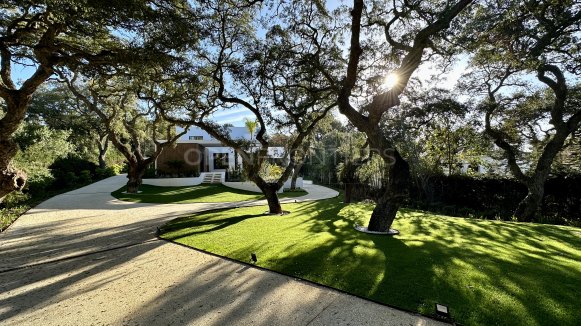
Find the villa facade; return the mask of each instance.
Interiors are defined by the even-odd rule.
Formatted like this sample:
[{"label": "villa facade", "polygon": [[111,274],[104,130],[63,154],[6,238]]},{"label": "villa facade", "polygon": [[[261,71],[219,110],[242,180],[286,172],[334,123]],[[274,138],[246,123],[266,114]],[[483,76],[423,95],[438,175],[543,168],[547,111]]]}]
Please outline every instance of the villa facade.
[{"label": "villa facade", "polygon": [[[170,173],[176,172],[176,167],[181,165],[180,169],[183,172],[193,171],[202,172],[223,172],[228,170],[242,167],[243,163],[240,155],[236,154],[233,148],[226,146],[203,130],[197,127],[191,127],[187,133],[178,139],[174,148],[166,148],[157,159],[155,163],[155,168],[159,171]],[[247,128],[243,127],[230,127],[230,134],[233,139],[242,139],[251,140],[251,135]],[[284,157],[285,153],[283,147],[270,147],[268,153],[269,157],[280,159]],[[178,127],[176,131],[179,133],[184,130]]]}]

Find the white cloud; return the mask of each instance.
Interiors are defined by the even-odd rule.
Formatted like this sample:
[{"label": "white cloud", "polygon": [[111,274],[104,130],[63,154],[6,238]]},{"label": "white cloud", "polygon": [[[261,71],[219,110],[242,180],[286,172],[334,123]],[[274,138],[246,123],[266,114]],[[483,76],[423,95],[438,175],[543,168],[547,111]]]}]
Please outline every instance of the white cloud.
[{"label": "white cloud", "polygon": [[234,114],[233,114],[229,117],[226,118],[224,117],[217,119],[214,116],[213,119],[214,121],[221,124],[228,124],[226,123],[232,124],[235,126],[244,126],[244,118],[247,117],[251,120],[254,116],[251,112],[246,110],[246,112],[241,112]]},{"label": "white cloud", "polygon": [[234,107],[236,108],[226,109],[222,110],[217,112],[213,114],[214,115],[212,116],[217,118],[231,115],[236,114],[243,112],[249,112],[249,110],[243,107]]}]

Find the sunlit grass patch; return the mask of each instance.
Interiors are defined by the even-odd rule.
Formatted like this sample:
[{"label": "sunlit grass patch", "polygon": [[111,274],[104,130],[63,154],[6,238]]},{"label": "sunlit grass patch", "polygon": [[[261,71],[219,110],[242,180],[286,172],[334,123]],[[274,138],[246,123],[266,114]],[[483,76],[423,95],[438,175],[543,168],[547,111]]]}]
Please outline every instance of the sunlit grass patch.
[{"label": "sunlit grass patch", "polygon": [[[232,202],[264,199],[264,196],[260,193],[246,191],[232,188],[219,184],[201,184],[201,185],[181,187],[164,187],[148,185],[141,185],[139,194],[129,194],[123,193],[126,188],[125,186],[113,192],[112,195],[120,200],[144,203],[184,203],[207,202]],[[291,197],[297,197],[305,195],[305,191],[300,192],[286,192],[278,195],[280,198]]]},{"label": "sunlit grass patch", "polygon": [[278,216],[263,215],[264,207],[254,207],[222,210],[197,214],[172,221],[161,230],[163,238],[242,261],[247,262],[252,252],[257,253],[259,266],[347,291],[354,294],[428,315],[433,314],[435,302],[448,304],[456,321],[469,325],[573,325],[581,319],[581,303],[577,294],[581,286],[581,242],[578,229],[570,227],[455,218],[418,211],[402,210],[393,226],[401,231],[400,236],[390,237],[362,234],[353,229],[354,224],[366,224],[373,206],[357,204],[348,205],[340,204],[338,198],[323,201],[283,205],[283,209],[290,211],[290,215]]}]

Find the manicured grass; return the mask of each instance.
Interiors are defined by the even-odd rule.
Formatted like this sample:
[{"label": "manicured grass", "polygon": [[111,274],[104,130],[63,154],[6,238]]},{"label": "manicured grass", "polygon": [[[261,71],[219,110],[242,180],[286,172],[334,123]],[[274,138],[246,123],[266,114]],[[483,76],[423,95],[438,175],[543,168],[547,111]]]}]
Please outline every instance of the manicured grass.
[{"label": "manicured grass", "polygon": [[[148,185],[142,185],[140,188],[141,193],[137,194],[127,194],[123,193],[126,188],[125,186],[113,192],[112,195],[120,200],[144,203],[184,203],[207,202],[232,202],[263,199],[265,197],[260,193],[251,192],[227,187],[221,184],[202,184],[197,186],[177,187],[163,187]],[[304,196],[307,191],[295,191],[279,194],[279,198]]]},{"label": "manicured grass", "polygon": [[401,231],[400,236],[390,237],[362,234],[353,229],[354,223],[366,224],[371,207],[360,204],[345,205],[339,203],[340,198],[322,201],[283,205],[292,214],[281,216],[263,216],[264,207],[241,208],[200,213],[172,221],[161,230],[163,238],[245,262],[249,261],[251,252],[257,253],[259,266],[306,279],[401,308],[433,315],[435,302],[447,304],[455,321],[468,325],[575,325],[581,320],[581,230],[571,227],[456,218],[403,209],[393,226]]}]

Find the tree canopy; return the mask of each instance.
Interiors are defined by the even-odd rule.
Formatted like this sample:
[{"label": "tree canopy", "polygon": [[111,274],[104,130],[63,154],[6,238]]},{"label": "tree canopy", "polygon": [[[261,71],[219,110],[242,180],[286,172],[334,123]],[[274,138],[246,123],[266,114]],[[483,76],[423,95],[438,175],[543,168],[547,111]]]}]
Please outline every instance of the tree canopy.
[{"label": "tree canopy", "polygon": [[468,75],[464,88],[483,95],[479,106],[484,116],[485,131],[498,147],[503,150],[510,170],[514,177],[527,186],[528,194],[515,212],[515,216],[523,220],[530,220],[537,214],[543,195],[544,183],[550,173],[553,162],[567,140],[581,125],[581,110],[578,99],[579,77],[581,73],[581,58],[579,54],[579,33],[581,29],[581,7],[572,1],[555,2],[551,1],[520,2],[506,1],[493,5],[484,3],[477,6],[476,17],[472,22],[473,29],[463,38],[472,54],[472,70]]},{"label": "tree canopy", "polygon": [[[26,181],[26,174],[11,167],[12,158],[16,155],[18,148],[12,137],[24,119],[29,105],[36,90],[52,76],[58,68],[82,70],[89,74],[100,74],[105,76],[122,72],[129,66],[142,66],[154,61],[158,62],[171,58],[171,52],[182,49],[174,42],[181,34],[196,32],[182,28],[172,28],[185,20],[179,14],[188,7],[187,2],[173,1],[163,1],[155,2],[144,0],[116,1],[47,1],[4,1],[0,7],[0,96],[5,104],[5,114],[0,119],[0,200],[11,191],[22,189]],[[11,70],[15,65],[29,67],[33,72],[22,81],[15,81]]]}]

